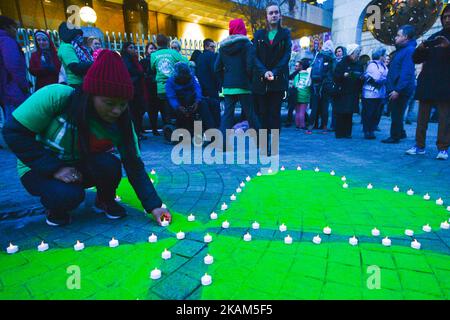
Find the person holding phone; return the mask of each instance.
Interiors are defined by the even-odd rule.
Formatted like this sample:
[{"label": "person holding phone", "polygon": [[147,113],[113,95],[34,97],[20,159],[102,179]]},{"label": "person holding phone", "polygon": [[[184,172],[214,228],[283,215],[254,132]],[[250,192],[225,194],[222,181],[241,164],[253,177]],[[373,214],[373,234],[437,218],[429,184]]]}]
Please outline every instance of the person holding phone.
[{"label": "person holding phone", "polygon": [[450,143],[450,57],[450,7],[448,4],[444,9],[441,15],[442,30],[434,34],[427,40],[417,47],[413,55],[413,60],[415,64],[423,63],[423,67],[418,79],[418,84],[415,97],[419,102],[419,108],[416,132],[416,144],[405,152],[410,155],[425,154],[425,147],[426,133],[432,107],[437,106],[439,117],[437,145],[438,150],[437,159],[444,160],[448,160],[448,150]]}]

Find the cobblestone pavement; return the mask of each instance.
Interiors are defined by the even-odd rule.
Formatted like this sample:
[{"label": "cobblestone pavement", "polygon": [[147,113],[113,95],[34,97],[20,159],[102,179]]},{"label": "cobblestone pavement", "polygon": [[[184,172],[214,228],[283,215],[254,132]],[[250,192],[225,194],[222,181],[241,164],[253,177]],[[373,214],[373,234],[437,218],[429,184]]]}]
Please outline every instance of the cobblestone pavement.
[{"label": "cobblestone pavement", "polygon": [[[423,194],[427,191],[433,198],[442,197],[446,204],[450,203],[450,162],[434,160],[437,152],[435,145],[437,124],[430,124],[428,142],[427,154],[423,156],[408,156],[403,152],[414,144],[414,136],[415,124],[405,126],[408,137],[399,144],[389,145],[381,144],[380,140],[388,136],[390,121],[384,117],[381,124],[382,132],[377,133],[377,140],[364,140],[359,117],[354,116],[353,139],[344,139],[336,140],[333,133],[324,134],[318,131],[309,136],[293,128],[282,129],[280,144],[280,165],[293,168],[299,164],[308,170],[318,166],[324,170],[334,170],[338,173],[352,178],[355,184],[366,185],[369,181],[379,188],[392,189],[393,185],[398,185],[404,190],[411,187],[418,193]],[[109,221],[102,216],[98,216],[89,210],[93,203],[93,194],[88,194],[85,202],[74,214],[75,218],[72,225],[62,228],[49,228],[45,223],[42,208],[37,198],[30,197],[21,185],[16,173],[16,160],[7,150],[0,149],[1,168],[0,177],[0,245],[4,250],[11,240],[25,248],[32,248],[43,238],[53,246],[63,248],[71,246],[77,240],[89,241],[90,245],[103,244],[108,240],[105,234],[113,234],[124,243],[136,243],[148,236],[149,232],[158,232],[164,239],[164,233],[153,221],[136,210],[130,208],[130,216],[122,221]],[[170,209],[186,214],[194,211],[200,221],[206,221],[211,211],[216,210],[234,191],[238,183],[248,175],[254,175],[259,170],[259,165],[174,165],[171,161],[172,146],[163,142],[163,138],[149,135],[148,140],[144,141],[142,147],[142,155],[148,171],[156,169],[160,180],[156,190]],[[199,297],[198,287],[194,280],[176,271],[204,253],[204,246],[193,234],[191,239],[173,250],[176,255],[170,266],[170,276],[153,288],[154,297],[178,299]]]}]

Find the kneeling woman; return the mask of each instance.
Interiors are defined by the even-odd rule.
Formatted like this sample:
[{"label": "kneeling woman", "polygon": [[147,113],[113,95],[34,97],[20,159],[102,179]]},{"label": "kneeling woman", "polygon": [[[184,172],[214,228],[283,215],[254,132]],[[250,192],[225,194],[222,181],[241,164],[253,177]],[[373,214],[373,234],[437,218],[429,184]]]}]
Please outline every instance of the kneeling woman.
[{"label": "kneeling woman", "polygon": [[[18,159],[18,169],[22,184],[31,195],[39,196],[43,205],[47,210],[47,223],[52,226],[68,224],[71,220],[69,212],[78,207],[85,197],[85,188],[95,186],[97,190],[95,209],[104,212],[108,218],[117,219],[126,216],[126,210],[115,201],[115,193],[122,176],[121,160],[130,182],[147,213],[151,213],[160,225],[163,219],[171,221],[171,214],[165,209],[161,208],[162,203],[144,168],[130,116],[128,101],[133,98],[133,85],[128,72],[120,56],[112,51],[103,50],[86,75],[81,91],[76,90],[71,87],[57,84],[48,86],[38,91],[15,110],[12,118],[6,125],[3,132],[5,140]],[[110,152],[115,147],[119,150],[121,161]]]}]

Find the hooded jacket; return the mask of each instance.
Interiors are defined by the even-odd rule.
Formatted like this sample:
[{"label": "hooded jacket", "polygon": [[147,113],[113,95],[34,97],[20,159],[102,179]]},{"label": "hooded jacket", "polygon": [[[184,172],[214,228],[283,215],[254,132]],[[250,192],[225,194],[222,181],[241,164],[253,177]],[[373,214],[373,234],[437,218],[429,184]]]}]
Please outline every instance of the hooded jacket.
[{"label": "hooded jacket", "polygon": [[[290,31],[285,28],[280,28],[277,33],[271,45],[267,30],[258,30],[255,34],[253,42],[254,46],[255,54],[252,82],[253,88],[253,92],[257,94],[264,94],[268,92],[286,91],[288,89],[289,75],[289,62],[291,55],[291,50],[292,44]],[[271,71],[274,75],[274,81],[267,81],[264,76],[267,71]]]},{"label": "hooded jacket", "polygon": [[252,44],[246,35],[236,34],[228,37],[220,43],[219,54],[215,63],[214,69],[222,83],[223,88],[237,88],[249,90],[251,89],[250,79],[252,72],[252,63],[253,59]]},{"label": "hooded jacket", "polygon": [[33,52],[31,56],[29,70],[32,75],[36,77],[35,91],[47,85],[51,84],[58,83],[59,74],[61,66],[61,62],[59,60],[57,56],[57,52],[55,47],[49,36],[47,35],[49,42],[48,57],[52,60],[46,62],[46,65],[43,65],[42,61],[43,57],[43,51],[38,45],[36,41],[37,50]]},{"label": "hooded jacket", "polygon": [[408,97],[411,96],[415,88],[415,66],[412,57],[415,50],[417,44],[416,40],[412,39],[402,46],[398,46],[391,61],[389,65],[389,70],[387,78],[387,93],[394,91],[398,92],[400,95]]},{"label": "hooded jacket", "polygon": [[25,57],[19,45],[14,38],[12,38],[5,30],[0,30],[0,104],[16,106],[20,105],[28,96],[29,83],[26,77],[26,64]]}]

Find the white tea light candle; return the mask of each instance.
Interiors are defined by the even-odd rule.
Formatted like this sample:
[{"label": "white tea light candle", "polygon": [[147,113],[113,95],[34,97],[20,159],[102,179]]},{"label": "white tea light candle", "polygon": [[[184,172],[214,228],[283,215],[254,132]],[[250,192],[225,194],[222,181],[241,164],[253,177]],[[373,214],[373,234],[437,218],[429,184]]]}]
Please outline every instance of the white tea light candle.
[{"label": "white tea light candle", "polygon": [[285,232],[287,229],[287,227],[284,223],[279,226],[279,231],[281,232]]},{"label": "white tea light candle", "polygon": [[208,265],[212,264],[214,261],[213,256],[212,256],[208,254],[204,257],[204,263]]},{"label": "white tea light candle", "polygon": [[251,234],[247,232],[243,237],[243,240],[247,242],[252,240],[252,238]]},{"label": "white tea light candle", "polygon": [[109,246],[110,248],[114,248],[119,246],[119,241],[113,237],[109,242]]},{"label": "white tea light candle", "polygon": [[380,231],[376,228],[373,228],[371,233],[373,234],[371,235],[376,237],[380,235]]},{"label": "white tea light candle", "polygon": [[167,260],[171,258],[171,252],[166,249],[162,252],[161,257],[163,258],[161,259]]},{"label": "white tea light candle", "polygon": [[17,245],[13,245],[11,242],[10,244],[6,249],[7,253],[9,254],[13,254],[18,252],[19,251],[19,247]]},{"label": "white tea light candle", "polygon": [[318,244],[320,244],[322,239],[321,238],[319,235],[315,236],[313,239],[313,243]]},{"label": "white tea light candle", "polygon": [[230,223],[226,220],[222,223],[222,228],[226,229],[230,227]]},{"label": "white tea light candle", "polygon": [[39,244],[37,248],[39,252],[43,252],[48,250],[49,248],[49,246],[47,242],[46,244],[43,240],[40,245]]},{"label": "white tea light candle", "polygon": [[206,243],[210,243],[212,241],[212,237],[208,232],[204,237],[204,242]]},{"label": "white tea light candle", "polygon": [[151,243],[156,243],[157,241],[157,237],[156,235],[152,233],[153,234],[148,237],[148,242]]},{"label": "white tea light candle", "polygon": [[205,286],[211,285],[212,281],[212,277],[206,273],[204,274],[206,275],[202,276],[201,281],[202,285]]},{"label": "white tea light candle", "polygon": [[160,270],[156,268],[155,269],[151,271],[150,276],[151,279],[153,280],[157,280],[161,278],[161,270]]},{"label": "white tea light candle", "polygon": [[431,230],[432,230],[430,225],[428,224],[427,224],[423,226],[422,229],[424,232],[431,232]]},{"label": "white tea light candle", "polygon": [[80,251],[84,249],[85,247],[84,243],[80,242],[78,239],[77,242],[74,246],[74,250],[76,251]]},{"label": "white tea light candle", "polygon": [[260,224],[259,223],[255,221],[254,223],[253,221],[252,228],[253,229],[255,229],[256,230],[260,228]]}]

